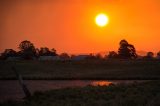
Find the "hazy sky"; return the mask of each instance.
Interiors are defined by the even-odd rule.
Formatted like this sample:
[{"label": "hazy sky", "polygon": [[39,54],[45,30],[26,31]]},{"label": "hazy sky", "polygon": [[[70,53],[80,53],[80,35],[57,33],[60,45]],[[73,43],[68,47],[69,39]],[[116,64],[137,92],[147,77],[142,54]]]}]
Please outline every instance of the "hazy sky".
[{"label": "hazy sky", "polygon": [[[104,51],[117,50],[119,46],[119,42],[121,39],[125,39],[136,47],[137,50],[150,51],[156,52],[160,50],[160,0],[0,0],[0,51],[2,51],[6,48],[12,48],[18,50],[17,48],[19,43],[24,40],[29,40],[34,43],[35,47],[44,47],[55,48],[59,53],[63,52],[74,53],[88,53]],[[102,12],[107,14],[110,20],[108,26],[103,28],[99,27],[95,24],[95,18],[97,14]]]}]

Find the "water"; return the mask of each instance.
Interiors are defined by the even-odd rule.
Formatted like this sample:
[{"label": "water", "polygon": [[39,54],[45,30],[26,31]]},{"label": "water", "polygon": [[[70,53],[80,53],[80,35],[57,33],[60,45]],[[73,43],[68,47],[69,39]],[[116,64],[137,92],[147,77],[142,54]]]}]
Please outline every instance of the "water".
[{"label": "water", "polygon": [[[53,89],[69,88],[78,87],[84,87],[88,85],[97,86],[107,86],[111,84],[116,84],[123,83],[125,84],[137,82],[143,82],[146,80],[100,80],[102,81],[98,80],[26,80],[24,81],[28,88],[32,94],[36,91],[45,91]],[[25,96],[19,83],[17,80],[0,80],[0,101],[11,100],[23,100],[21,99]]]}]

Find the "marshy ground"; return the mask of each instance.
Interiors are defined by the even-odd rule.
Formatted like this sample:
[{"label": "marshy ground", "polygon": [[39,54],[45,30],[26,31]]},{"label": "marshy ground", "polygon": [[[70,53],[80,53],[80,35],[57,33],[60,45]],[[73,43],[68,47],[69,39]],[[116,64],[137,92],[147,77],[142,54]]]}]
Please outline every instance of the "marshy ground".
[{"label": "marshy ground", "polygon": [[148,82],[141,83],[127,84],[114,85],[106,86],[88,86],[81,88],[71,88],[52,90],[44,92],[35,92],[33,96],[30,98],[23,101],[15,102],[17,101],[10,101],[2,103],[0,104],[3,106],[159,106],[160,104],[160,82],[158,81],[152,81]]},{"label": "marshy ground", "polygon": [[[160,65],[160,61],[154,60],[91,60],[85,61],[18,61],[14,62],[4,61],[0,61],[0,75],[1,83],[5,80],[11,81],[17,79],[15,74],[11,67],[15,67],[18,72],[24,79],[29,80],[35,80],[33,81],[43,80],[47,81],[52,80],[64,80],[62,81],[69,80],[147,80],[147,82],[130,84],[122,84],[106,86],[87,86],[72,88],[73,87],[68,88],[56,89],[46,91],[40,90],[40,92],[34,91],[32,97],[28,99],[24,99],[24,101],[7,101],[0,104],[0,105],[5,106],[47,106],[45,105],[52,106],[159,106],[160,104]],[[1,87],[4,87],[2,83]],[[14,84],[13,87],[14,89]]]}]

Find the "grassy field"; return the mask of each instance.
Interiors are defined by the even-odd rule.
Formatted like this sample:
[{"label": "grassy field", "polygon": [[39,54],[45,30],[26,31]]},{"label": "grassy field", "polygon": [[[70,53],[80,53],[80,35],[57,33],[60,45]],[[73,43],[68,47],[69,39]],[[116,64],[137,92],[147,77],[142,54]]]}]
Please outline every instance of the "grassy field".
[{"label": "grassy field", "polygon": [[141,83],[137,83],[126,85],[111,85],[107,87],[108,86],[100,86],[92,87],[94,86],[89,86],[82,88],[70,88],[54,90],[43,92],[35,92],[35,93],[32,97],[21,102],[16,102],[10,101],[0,104],[2,106],[160,106],[160,82],[158,81],[153,81],[149,82]]},{"label": "grassy field", "polygon": [[103,61],[99,60],[96,60],[92,61],[68,61],[64,62],[60,61],[55,62],[49,61],[20,61],[14,62],[0,61],[0,79],[16,79],[15,74],[11,68],[12,66],[16,67],[17,71],[25,78],[23,79],[63,79],[61,80],[70,79],[97,79],[95,80],[102,79],[137,79],[135,80],[142,79],[160,79],[160,61],[152,60],[154,61],[142,61],[134,60],[130,61],[124,60],[109,60]]}]

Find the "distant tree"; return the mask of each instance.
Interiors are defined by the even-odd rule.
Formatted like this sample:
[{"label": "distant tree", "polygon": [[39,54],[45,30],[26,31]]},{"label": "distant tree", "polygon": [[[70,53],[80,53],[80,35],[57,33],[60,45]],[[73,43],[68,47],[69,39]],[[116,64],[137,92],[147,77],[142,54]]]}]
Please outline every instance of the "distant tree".
[{"label": "distant tree", "polygon": [[145,59],[153,59],[154,57],[154,53],[152,52],[147,52],[146,57],[145,55]]},{"label": "distant tree", "polygon": [[36,48],[33,46],[35,45],[32,45],[34,44],[29,41],[25,40],[26,41],[22,41],[19,45],[19,49],[22,51],[28,50],[32,49],[31,50]]},{"label": "distant tree", "polygon": [[160,50],[157,54],[157,59],[160,59]]},{"label": "distant tree", "polygon": [[119,51],[118,49],[118,54],[120,58],[129,59],[133,59],[137,58],[136,50],[135,50],[134,46],[130,44],[125,40],[121,40],[119,44],[120,46]]},{"label": "distant tree", "polygon": [[0,60],[3,60],[2,53],[0,53]]},{"label": "distant tree", "polygon": [[22,41],[19,45],[20,53],[22,58],[27,59],[34,59],[32,58],[38,56],[36,54],[36,50],[33,44],[33,43],[30,42],[30,41],[24,40],[26,41]]},{"label": "distant tree", "polygon": [[70,59],[70,56],[66,53],[62,53],[58,56],[61,58],[65,60]]},{"label": "distant tree", "polygon": [[41,47],[39,51],[39,55],[42,56],[47,56],[49,53],[50,52],[48,48],[46,47]]},{"label": "distant tree", "polygon": [[77,56],[73,54],[72,53],[71,58],[75,58]]},{"label": "distant tree", "polygon": [[41,51],[37,48],[36,47],[36,52],[37,58],[39,55],[39,51]]},{"label": "distant tree", "polygon": [[108,55],[106,56],[109,58],[118,58],[118,54],[114,51],[110,51]]},{"label": "distant tree", "polygon": [[15,50],[11,49],[5,49],[5,51],[1,54],[1,58],[5,59],[9,57],[13,57],[18,56],[17,52]]},{"label": "distant tree", "polygon": [[56,50],[54,49],[53,48],[50,52],[49,48],[45,47],[41,47],[39,51],[39,55],[42,56],[56,56],[57,54],[56,55]]},{"label": "distant tree", "polygon": [[95,56],[96,59],[103,59],[103,56],[99,53],[98,52]]},{"label": "distant tree", "polygon": [[57,52],[56,49],[52,48],[51,51],[51,52],[53,56],[57,56]]},{"label": "distant tree", "polygon": [[91,52],[87,58],[88,59],[96,59],[96,56],[92,53]]}]

